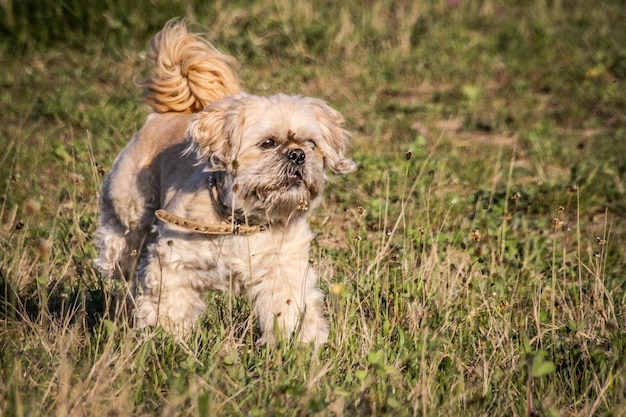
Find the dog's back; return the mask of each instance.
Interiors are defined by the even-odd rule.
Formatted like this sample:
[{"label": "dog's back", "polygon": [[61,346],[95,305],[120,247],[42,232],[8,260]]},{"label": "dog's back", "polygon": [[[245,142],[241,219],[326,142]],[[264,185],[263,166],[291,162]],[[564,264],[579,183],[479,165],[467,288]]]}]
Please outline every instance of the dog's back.
[{"label": "dog's back", "polygon": [[189,33],[184,21],[172,20],[153,39],[148,49],[148,56],[154,63],[152,74],[145,80],[136,84],[144,90],[144,100],[155,112],[119,155],[104,182],[99,199],[100,211],[99,226],[96,232],[96,243],[99,253],[95,263],[100,271],[110,277],[132,278],[136,268],[136,262],[154,222],[154,211],[159,203],[159,183],[149,168],[153,161],[163,153],[184,149],[186,128],[191,114],[200,111],[208,104],[241,91],[241,86],[237,76],[235,59],[216,50],[213,46],[196,34]]}]

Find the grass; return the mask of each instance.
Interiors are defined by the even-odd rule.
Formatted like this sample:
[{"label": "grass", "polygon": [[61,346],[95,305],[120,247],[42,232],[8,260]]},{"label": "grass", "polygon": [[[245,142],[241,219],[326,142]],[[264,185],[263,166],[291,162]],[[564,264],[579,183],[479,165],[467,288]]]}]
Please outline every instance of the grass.
[{"label": "grass", "polygon": [[[319,4],[283,0],[205,4],[182,0],[131,6],[71,1],[7,1],[0,5],[1,120],[0,199],[0,411],[7,416],[68,415],[204,416],[209,415],[363,415],[626,416],[626,182],[625,9],[616,2],[505,1],[355,1]],[[317,235],[311,256],[321,275],[331,329],[329,344],[314,357],[310,347],[284,342],[273,349],[254,344],[258,334],[247,300],[208,292],[209,310],[191,338],[182,343],[155,329],[136,331],[111,315],[108,306],[117,284],[103,281],[92,268],[97,190],[114,157],[144,121],[145,113],[131,79],[146,70],[144,50],[151,36],[173,16],[185,16],[216,45],[239,58],[248,92],[302,94],[324,98],[345,115],[354,136],[351,153],[361,168],[346,178],[331,177],[323,205],[310,219]]]}]

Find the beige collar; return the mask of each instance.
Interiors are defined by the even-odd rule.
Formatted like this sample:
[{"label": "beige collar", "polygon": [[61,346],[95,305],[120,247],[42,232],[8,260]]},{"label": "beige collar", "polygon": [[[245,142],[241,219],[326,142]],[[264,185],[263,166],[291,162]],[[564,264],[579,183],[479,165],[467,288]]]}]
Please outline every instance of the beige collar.
[{"label": "beige collar", "polygon": [[160,209],[155,212],[156,217],[163,221],[196,233],[214,235],[236,235],[249,236],[268,229],[268,225],[259,225],[251,226],[235,222],[219,224],[208,224],[197,222],[180,217],[161,209]]}]

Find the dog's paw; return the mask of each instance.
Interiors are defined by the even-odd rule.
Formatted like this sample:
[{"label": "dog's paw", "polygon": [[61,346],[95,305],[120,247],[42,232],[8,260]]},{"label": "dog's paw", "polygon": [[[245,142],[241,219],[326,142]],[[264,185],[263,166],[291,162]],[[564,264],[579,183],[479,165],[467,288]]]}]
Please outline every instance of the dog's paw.
[{"label": "dog's paw", "polygon": [[314,342],[316,347],[327,343],[329,334],[329,331],[327,323],[325,319],[321,317],[310,318],[306,317],[298,335],[299,340],[304,343]]}]

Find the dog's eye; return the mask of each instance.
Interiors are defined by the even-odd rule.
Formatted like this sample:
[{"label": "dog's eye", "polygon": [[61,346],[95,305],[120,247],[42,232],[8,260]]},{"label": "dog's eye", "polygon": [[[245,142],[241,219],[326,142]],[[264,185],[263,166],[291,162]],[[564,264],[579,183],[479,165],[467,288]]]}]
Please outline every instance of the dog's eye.
[{"label": "dog's eye", "polygon": [[275,139],[271,137],[270,138],[266,138],[260,145],[263,149],[272,149],[278,146],[278,145]]}]

